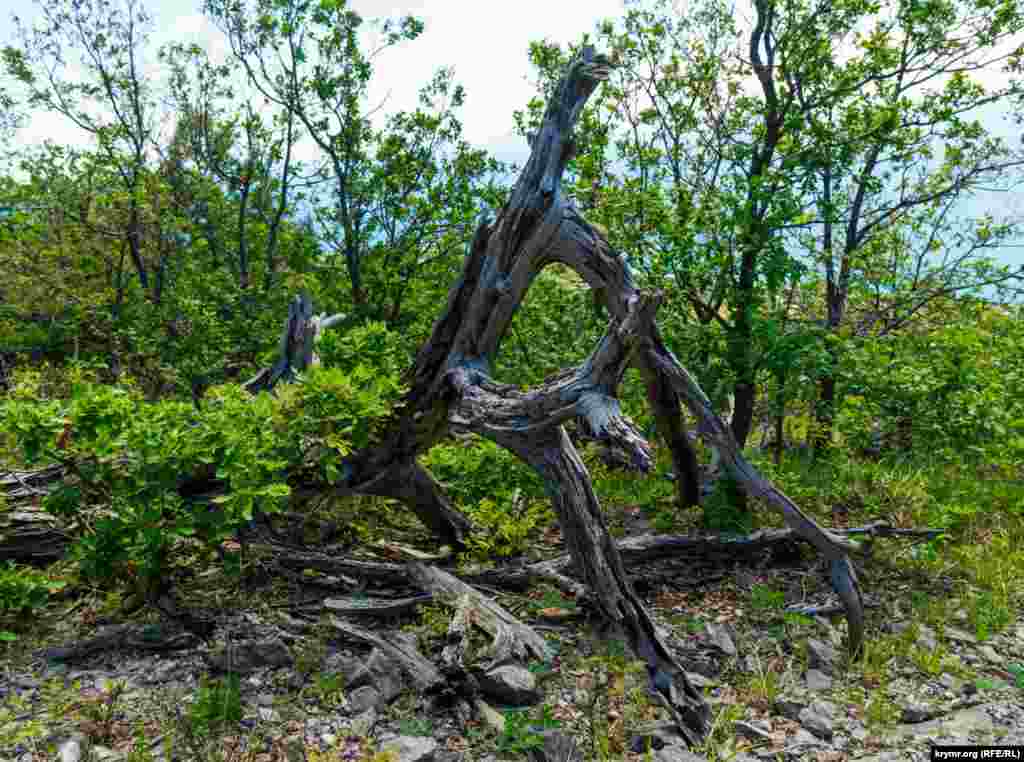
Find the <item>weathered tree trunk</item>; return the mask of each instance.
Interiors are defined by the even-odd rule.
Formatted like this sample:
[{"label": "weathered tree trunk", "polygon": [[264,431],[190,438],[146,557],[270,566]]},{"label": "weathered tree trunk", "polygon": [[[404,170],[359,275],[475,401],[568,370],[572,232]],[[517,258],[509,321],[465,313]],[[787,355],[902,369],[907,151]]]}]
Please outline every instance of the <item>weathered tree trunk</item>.
[{"label": "weathered tree trunk", "polygon": [[[585,102],[610,71],[608,61],[587,47],[572,64],[554,94],[532,145],[532,154],[496,221],[479,224],[458,282],[407,377],[410,390],[379,443],[349,459],[346,480],[334,486],[336,491],[387,494],[410,501],[427,523],[450,524],[440,513],[445,504],[435,486],[411,496],[409,483],[416,456],[451,432],[474,432],[500,444],[534,467],[546,479],[570,554],[603,617],[625,635],[634,652],[647,663],[651,684],[690,744],[698,744],[708,731],[709,709],[665,645],[624,573],[621,558],[608,532],[586,469],[562,426],[577,418],[596,436],[630,454],[635,468],[646,471],[651,467],[650,449],[638,431],[622,414],[615,394],[627,366],[634,363],[647,378],[651,404],[682,475],[692,474],[693,459],[678,428],[679,401],[684,402],[699,422],[699,432],[750,496],[764,498],[781,509],[789,526],[829,558],[833,584],[847,609],[851,648],[860,648],[864,614],[845,540],[820,528],[746,462],[730,430],[714,412],[702,390],[665,347],[653,320],[661,295],[644,296],[635,287],[627,264],[560,192],[560,179],[573,150],[571,131]],[[596,350],[577,368],[562,371],[527,393],[490,377],[503,337],[538,271],[557,261],[573,269],[603,298],[611,323]],[[286,334],[296,349],[282,348],[282,359],[307,346],[311,306],[296,307]],[[287,370],[276,366],[271,375],[282,376]]]},{"label": "weathered tree trunk", "polygon": [[[833,583],[848,612],[850,645],[856,651],[861,643],[863,607],[847,554],[849,543],[819,527],[747,463],[729,429],[714,412],[702,390],[665,347],[653,319],[661,296],[644,296],[635,288],[627,264],[559,191],[560,178],[573,150],[571,131],[586,100],[609,72],[608,61],[587,47],[570,67],[554,94],[532,145],[532,154],[498,219],[479,224],[460,278],[407,378],[411,390],[381,443],[351,458],[348,480],[336,488],[346,491],[380,490],[403,481],[411,459],[450,432],[475,432],[504,446],[535,468],[546,479],[569,551],[602,615],[624,633],[634,652],[647,663],[651,684],[690,743],[698,743],[708,731],[708,708],[663,643],[647,613],[628,582],[617,550],[609,535],[587,471],[561,425],[582,418],[588,430],[632,454],[634,466],[645,471],[651,467],[650,449],[636,428],[622,415],[615,394],[627,366],[634,363],[657,388],[652,398],[658,417],[668,422],[669,445],[677,449],[681,438],[672,436],[673,401],[683,401],[700,423],[699,431],[750,496],[763,498],[781,509],[788,524],[829,559]],[[567,265],[603,296],[611,323],[599,346],[578,368],[562,371],[527,393],[489,377],[504,334],[538,271],[555,261]],[[676,450],[673,459],[686,464],[689,456]]]},{"label": "weathered tree trunk", "polygon": [[[496,221],[479,224],[458,281],[450,291],[448,303],[406,377],[409,390],[374,444],[347,459],[341,480],[331,485],[304,485],[304,489],[391,496],[403,500],[443,538],[457,545],[471,526],[444,498],[438,485],[416,462],[416,458],[450,433],[476,433],[502,445],[534,468],[546,481],[570,556],[603,619],[624,635],[635,654],[647,664],[652,693],[666,706],[687,743],[698,745],[708,733],[710,710],[666,645],[626,575],[620,553],[610,535],[589,475],[562,425],[577,419],[595,436],[627,454],[633,468],[647,472],[653,466],[650,448],[638,430],[622,413],[615,393],[628,366],[636,366],[647,379],[650,401],[687,491],[695,484],[695,462],[678,419],[681,402],[698,421],[698,432],[749,495],[778,507],[794,533],[811,544],[829,560],[832,584],[846,607],[851,650],[859,650],[863,631],[863,605],[847,552],[854,546],[820,527],[746,462],[730,429],[714,411],[705,393],[665,346],[654,319],[662,297],[638,292],[625,261],[560,192],[560,179],[573,150],[572,129],[587,99],[610,72],[610,63],[587,46],[573,62],[553,94],[527,164]],[[528,392],[490,378],[502,339],[539,270],[557,261],[573,269],[602,297],[611,320],[601,343],[580,366],[561,371]],[[293,301],[282,339],[280,360],[245,384],[252,392],[267,388],[316,362],[313,350],[316,335],[340,319],[314,316],[308,297]]]}]

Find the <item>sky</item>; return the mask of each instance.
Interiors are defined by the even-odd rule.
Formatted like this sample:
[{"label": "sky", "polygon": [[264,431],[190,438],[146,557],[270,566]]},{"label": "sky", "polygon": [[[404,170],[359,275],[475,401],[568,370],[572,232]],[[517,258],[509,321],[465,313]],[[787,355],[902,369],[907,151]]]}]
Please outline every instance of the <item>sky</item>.
[{"label": "sky", "polygon": [[[529,81],[528,46],[531,40],[548,39],[564,43],[577,40],[584,33],[593,31],[598,20],[622,15],[622,0],[516,0],[512,2],[466,2],[462,0],[415,0],[403,4],[377,0],[351,0],[348,5],[366,18],[398,17],[411,14],[425,21],[425,32],[417,39],[386,50],[376,60],[368,101],[374,106],[386,99],[379,118],[400,110],[415,110],[419,90],[439,67],[455,67],[455,81],[465,86],[466,100],[460,112],[465,139],[474,146],[487,148],[498,160],[522,162],[529,156],[526,141],[513,133],[513,110],[522,109],[535,92]],[[169,41],[194,42],[205,48],[215,60],[228,52],[222,36],[201,13],[199,0],[144,0],[144,6],[155,18],[155,30],[151,37],[152,64],[159,45]],[[17,136],[18,145],[41,144],[46,138],[62,143],[81,143],[81,134],[58,115],[37,114]],[[11,12],[28,25],[40,14],[33,0],[8,0],[0,5],[9,12],[0,11],[0,46],[13,41],[13,26],[6,23]]]},{"label": "sky", "polygon": [[[385,103],[374,119],[380,127],[389,113],[416,108],[418,92],[439,67],[455,67],[455,81],[464,86],[467,99],[458,114],[463,124],[463,137],[474,147],[485,148],[500,161],[523,164],[528,157],[527,143],[513,131],[513,110],[522,109],[535,93],[527,54],[530,41],[545,39],[563,43],[576,42],[584,33],[593,32],[599,20],[623,16],[623,0],[516,0],[512,2],[449,0],[412,0],[403,4],[381,0],[350,0],[349,5],[366,18],[396,17],[411,14],[423,20],[426,28],[420,38],[386,50],[374,62],[375,69],[369,92],[369,106]],[[155,52],[161,44],[173,41],[196,43],[207,50],[214,60],[227,58],[228,51],[222,36],[202,14],[199,0],[140,0],[156,21],[147,52],[153,76],[159,76]],[[30,123],[16,135],[16,148],[37,145],[48,139],[59,143],[84,145],[83,135],[58,114],[33,114]],[[1024,214],[1021,194],[988,194],[965,203],[963,212],[972,216],[987,211]],[[13,25],[5,23],[12,13],[30,25],[40,14],[35,0],[6,0],[0,6],[0,46],[13,41]],[[991,131],[1017,142],[1019,130],[1001,114],[991,110],[982,120]],[[1024,265],[1024,247],[1004,250],[999,258],[1010,264]]]}]

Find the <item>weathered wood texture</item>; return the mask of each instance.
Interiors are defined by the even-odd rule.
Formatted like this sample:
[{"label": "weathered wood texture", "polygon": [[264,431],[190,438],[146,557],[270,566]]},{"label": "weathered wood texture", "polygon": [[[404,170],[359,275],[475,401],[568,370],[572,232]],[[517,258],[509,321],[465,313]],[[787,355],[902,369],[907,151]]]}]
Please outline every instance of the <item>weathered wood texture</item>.
[{"label": "weathered wood texture", "polygon": [[[640,294],[625,262],[560,192],[560,179],[573,150],[572,129],[585,102],[611,69],[608,60],[586,47],[571,65],[552,96],[526,166],[496,220],[480,222],[459,279],[408,377],[410,389],[402,412],[381,445],[354,458],[346,489],[360,489],[360,482],[381,485],[396,479],[413,457],[450,432],[475,432],[505,447],[536,469],[548,483],[566,544],[601,614],[625,634],[634,652],[647,662],[652,687],[670,710],[689,743],[698,743],[708,731],[708,708],[663,643],[643,605],[630,586],[619,554],[609,534],[587,471],[561,425],[572,419],[582,419],[587,430],[629,454],[636,469],[647,471],[651,465],[650,449],[634,425],[622,415],[615,393],[627,366],[634,364],[644,374],[661,431],[668,441],[685,489],[694,465],[678,420],[682,402],[698,420],[700,433],[751,496],[762,498],[781,510],[787,524],[829,560],[832,583],[847,609],[851,648],[859,649],[863,630],[863,608],[845,540],[822,529],[745,461],[728,428],[715,413],[706,395],[665,347],[654,320],[661,296]],[[526,393],[491,377],[502,339],[538,271],[557,261],[573,269],[603,298],[611,320],[602,342],[580,366],[560,373]],[[690,502],[696,494],[682,494]]]},{"label": "weathered wood texture", "polygon": [[[609,61],[587,46],[571,64],[551,98],[528,161],[496,221],[483,220],[476,231],[461,276],[406,378],[409,391],[374,445],[348,458],[342,480],[332,485],[295,483],[295,495],[307,490],[381,495],[404,500],[445,542],[460,546],[471,525],[444,497],[438,485],[415,459],[449,434],[476,433],[498,443],[532,466],[546,481],[572,563],[599,614],[625,636],[633,652],[647,664],[652,694],[659,698],[688,743],[698,745],[708,733],[710,710],[662,639],[624,569],[622,557],[607,528],[587,470],[562,425],[572,420],[581,422],[589,434],[615,447],[634,469],[649,472],[653,461],[650,447],[634,424],[623,415],[615,394],[630,364],[644,375],[659,431],[672,451],[682,503],[697,502],[696,461],[679,417],[683,404],[697,420],[699,433],[749,495],[777,507],[794,534],[812,544],[828,561],[831,582],[846,609],[851,650],[859,651],[863,633],[863,604],[848,553],[855,547],[837,534],[823,529],[745,460],[731,432],[694,379],[665,347],[654,319],[662,296],[638,291],[626,262],[560,191],[561,176],[573,151],[572,130],[586,101],[611,70]],[[564,370],[527,392],[490,377],[504,336],[536,275],[552,262],[573,268],[603,300],[611,321],[601,342],[579,367]],[[301,295],[292,303],[282,339],[280,360],[245,384],[255,393],[315,364],[315,336],[339,318],[314,317],[309,299]],[[416,684],[429,688],[442,679],[435,668],[406,643],[389,643],[338,619],[334,625],[347,635],[384,648],[405,661]],[[407,574],[403,566],[336,561],[311,554],[291,554],[285,566],[350,572],[365,579]],[[555,563],[537,571],[567,589],[576,588]],[[435,591],[442,578],[418,569],[421,584]]]}]

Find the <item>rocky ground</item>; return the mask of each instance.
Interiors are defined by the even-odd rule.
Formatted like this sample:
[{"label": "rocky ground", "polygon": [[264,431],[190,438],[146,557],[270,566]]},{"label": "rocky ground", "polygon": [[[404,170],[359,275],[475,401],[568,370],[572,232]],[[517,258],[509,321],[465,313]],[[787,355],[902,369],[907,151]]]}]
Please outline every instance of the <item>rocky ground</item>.
[{"label": "rocky ground", "polygon": [[[597,634],[571,603],[536,595],[497,599],[546,636],[556,655],[549,663],[505,664],[482,675],[473,716],[417,692],[387,650],[355,647],[334,636],[314,601],[289,612],[254,606],[225,610],[210,642],[184,642],[160,633],[168,651],[145,649],[146,627],[124,611],[71,604],[35,643],[8,648],[0,674],[0,760],[14,762],[160,759],[335,762],[372,758],[372,753],[391,750],[400,762],[525,759],[529,750],[567,737],[577,740],[589,759],[672,760],[924,760],[932,744],[1024,744],[1024,622],[1014,620],[989,637],[978,639],[978,611],[942,580],[917,579],[894,567],[868,564],[862,574],[870,615],[868,649],[863,659],[850,665],[842,651],[842,617],[794,615],[793,607],[830,604],[819,562],[807,555],[783,566],[753,568],[728,564],[684,570],[662,563],[632,570],[692,681],[704,690],[715,711],[715,727],[706,747],[688,752],[644,691],[643,675],[631,672],[609,633]],[[239,711],[214,735],[198,733],[195,707],[202,702],[202,681],[228,671],[239,675]],[[444,613],[432,608],[417,618],[376,623],[432,656],[444,647],[429,619]],[[528,707],[528,719],[510,728],[506,707]],[[92,637],[96,647],[67,652],[56,647]]]}]

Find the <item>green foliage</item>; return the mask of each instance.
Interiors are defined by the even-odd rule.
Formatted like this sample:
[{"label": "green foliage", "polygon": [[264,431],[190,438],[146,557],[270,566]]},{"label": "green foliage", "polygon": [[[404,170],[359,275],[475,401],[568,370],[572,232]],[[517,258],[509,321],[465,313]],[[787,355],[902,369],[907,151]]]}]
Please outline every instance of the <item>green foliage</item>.
[{"label": "green foliage", "polygon": [[972,609],[969,614],[969,618],[973,621],[978,640],[985,640],[1012,623],[1014,616],[1005,596],[990,590],[983,590],[974,599]]},{"label": "green foliage", "polygon": [[[85,381],[73,383],[70,399],[36,401],[17,394],[0,403],[0,427],[12,440],[26,464],[64,463],[78,478],[67,481],[44,500],[48,510],[69,518],[95,506],[106,507],[74,546],[81,574],[100,583],[136,578],[143,589],[153,589],[165,572],[170,552],[176,543],[190,538],[215,547],[252,519],[255,513],[280,511],[289,498],[288,470],[313,471],[312,477],[332,483],[343,473],[343,460],[353,449],[367,444],[403,390],[394,374],[381,373],[358,363],[349,374],[337,368],[315,368],[298,383],[282,387],[276,399],[265,393],[252,397],[234,384],[214,388],[202,409],[171,400],[148,404],[129,388],[101,385]],[[205,475],[223,485],[224,493],[207,505],[189,500],[177,491],[184,475],[193,478]]]},{"label": "green foliage", "polygon": [[461,506],[469,506],[485,498],[497,500],[510,499],[516,490],[526,497],[539,497],[544,494],[539,477],[511,453],[489,440],[473,437],[470,441],[471,445],[456,443],[443,443],[433,447],[420,461],[445,488],[447,494]]},{"label": "green foliage", "polygon": [[196,737],[207,737],[216,729],[224,725],[241,721],[242,714],[238,674],[231,673],[222,679],[210,680],[206,675],[202,676],[194,700],[188,709],[188,720]]},{"label": "green foliage", "polygon": [[329,708],[336,708],[341,706],[344,700],[344,675],[339,673],[318,673],[314,679],[313,694],[322,706]]},{"label": "green foliage", "polygon": [[539,477],[512,454],[489,440],[474,438],[470,446],[443,443],[435,446],[420,461],[436,477],[456,504],[481,530],[468,538],[469,556],[482,560],[494,556],[509,556],[523,551],[527,540],[537,528],[550,525],[554,520],[549,501],[544,494]]},{"label": "green foliage", "polygon": [[327,330],[318,339],[316,350],[324,366],[352,374],[360,367],[372,369],[379,374],[390,377],[398,377],[407,370],[412,360],[407,346],[400,333],[391,330],[382,322],[372,321],[346,330],[340,327]]},{"label": "green foliage", "polygon": [[515,503],[503,505],[490,498],[484,498],[464,511],[478,529],[467,540],[467,555],[478,560],[485,560],[495,557],[507,557],[519,554],[525,550],[528,540],[539,528],[553,525],[554,518],[549,502],[544,500],[530,501],[517,510]]},{"label": "green foliage", "polygon": [[751,590],[751,603],[755,609],[770,610],[779,609],[783,608],[785,601],[785,595],[783,591],[773,589],[767,586],[759,584],[755,584]]},{"label": "green foliage", "polygon": [[702,525],[704,529],[717,532],[745,534],[753,530],[753,516],[744,506],[739,486],[733,477],[727,474],[722,477],[714,493],[706,499],[703,505]]},{"label": "green foliage", "polygon": [[0,566],[0,641],[16,639],[16,634],[1,628],[6,621],[32,614],[34,610],[43,608],[48,602],[50,594],[58,591],[65,586],[65,582],[53,579],[47,574],[26,566],[19,566],[10,561],[6,565]]},{"label": "green foliage", "polygon": [[505,710],[504,715],[505,722],[503,731],[497,740],[497,750],[504,753],[519,754],[529,753],[533,749],[542,748],[544,743],[543,734],[544,730],[560,727],[560,723],[552,717],[550,706],[546,704],[541,707],[540,717],[536,720],[532,720],[529,715],[529,710]]}]

